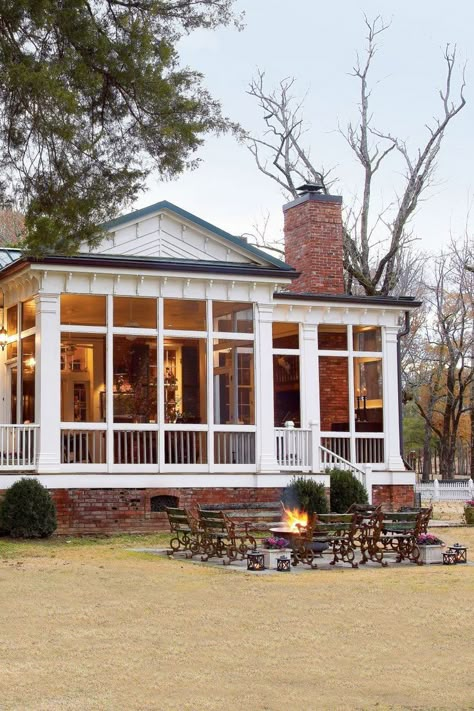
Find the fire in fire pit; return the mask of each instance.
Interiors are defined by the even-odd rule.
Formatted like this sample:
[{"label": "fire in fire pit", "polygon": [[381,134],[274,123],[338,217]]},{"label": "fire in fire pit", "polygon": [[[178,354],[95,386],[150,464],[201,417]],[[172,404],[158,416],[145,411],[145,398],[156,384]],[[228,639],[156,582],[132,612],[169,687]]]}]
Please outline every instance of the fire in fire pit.
[{"label": "fire in fire pit", "polygon": [[288,528],[293,531],[297,532],[308,525],[308,514],[295,508],[296,509],[288,509],[283,506],[285,517],[284,526]]}]

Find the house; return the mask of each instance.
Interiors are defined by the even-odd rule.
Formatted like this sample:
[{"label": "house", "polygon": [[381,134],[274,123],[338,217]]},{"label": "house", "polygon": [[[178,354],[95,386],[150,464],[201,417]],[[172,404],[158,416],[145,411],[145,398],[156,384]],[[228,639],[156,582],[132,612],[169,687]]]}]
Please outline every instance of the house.
[{"label": "house", "polygon": [[26,473],[35,476],[52,491],[58,507],[59,533],[155,529],[166,502],[194,505],[215,502],[274,502],[294,473],[302,472],[329,486],[328,466],[347,466],[365,483],[373,503],[400,504],[413,502],[414,473],[406,470],[400,454],[397,342],[401,320],[418,305],[412,298],[355,297],[343,294],[341,198],[320,193],[305,185],[299,197],[284,207],[287,264],[166,201],[117,218],[107,226],[107,235],[98,249],[71,256],[52,255],[33,259],[14,249],[0,249],[0,285],[3,295],[1,386],[3,391],[0,433],[0,492]]}]

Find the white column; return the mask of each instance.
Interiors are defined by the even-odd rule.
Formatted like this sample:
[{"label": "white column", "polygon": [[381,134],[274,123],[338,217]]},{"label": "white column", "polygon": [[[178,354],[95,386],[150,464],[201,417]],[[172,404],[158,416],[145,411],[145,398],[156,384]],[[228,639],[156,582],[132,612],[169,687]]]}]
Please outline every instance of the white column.
[{"label": "white column", "polygon": [[35,342],[36,350],[35,358],[36,362],[35,385],[35,423],[39,424],[38,457],[37,469],[38,473],[52,473],[60,471],[60,408],[61,386],[60,359],[60,303],[58,294],[46,294],[42,293],[35,296],[36,310],[36,338]]},{"label": "white column", "polygon": [[273,473],[279,471],[275,450],[274,421],[274,403],[272,347],[272,335],[273,305],[256,304],[255,335],[255,351],[256,373],[255,389],[256,411],[256,450],[257,472],[262,473]]},{"label": "white column", "polygon": [[313,324],[302,324],[300,331],[300,392],[301,424],[302,428],[311,428],[311,451],[312,461],[311,472],[316,473],[320,472],[320,456],[319,446],[321,441],[320,434],[320,407],[319,384],[319,369],[317,335],[317,326]]},{"label": "white column", "polygon": [[383,397],[384,429],[385,461],[389,470],[404,471],[405,469],[400,452],[399,421],[398,363],[397,358],[397,341],[398,327],[384,327],[383,332]]}]

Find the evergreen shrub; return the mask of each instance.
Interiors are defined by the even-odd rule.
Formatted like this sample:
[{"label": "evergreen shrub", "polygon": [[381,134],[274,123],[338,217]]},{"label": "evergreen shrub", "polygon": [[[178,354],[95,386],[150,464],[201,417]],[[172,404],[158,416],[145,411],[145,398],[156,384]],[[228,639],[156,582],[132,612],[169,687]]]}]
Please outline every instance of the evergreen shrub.
[{"label": "evergreen shrub", "polygon": [[324,485],[309,478],[301,477],[294,477],[290,483],[284,490],[282,496],[282,502],[286,508],[296,508],[309,514],[318,513],[328,513],[328,506],[325,489]]},{"label": "evergreen shrub", "polygon": [[368,504],[368,498],[366,489],[350,471],[335,468],[326,472],[330,475],[330,499],[331,511],[337,513],[343,513],[347,511],[352,504]]},{"label": "evergreen shrub", "polygon": [[0,505],[0,530],[13,538],[41,538],[50,536],[56,529],[57,525],[55,505],[48,490],[35,479],[24,478],[11,486],[5,493],[3,500]]}]

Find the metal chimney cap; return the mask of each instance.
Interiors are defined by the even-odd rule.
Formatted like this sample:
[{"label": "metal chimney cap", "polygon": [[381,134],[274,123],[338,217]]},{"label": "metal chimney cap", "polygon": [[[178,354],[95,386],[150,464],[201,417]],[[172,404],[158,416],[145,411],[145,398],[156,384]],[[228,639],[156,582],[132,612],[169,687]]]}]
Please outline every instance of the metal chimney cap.
[{"label": "metal chimney cap", "polygon": [[320,193],[323,189],[323,185],[320,183],[306,183],[297,188],[297,189],[300,194],[311,193]]}]

